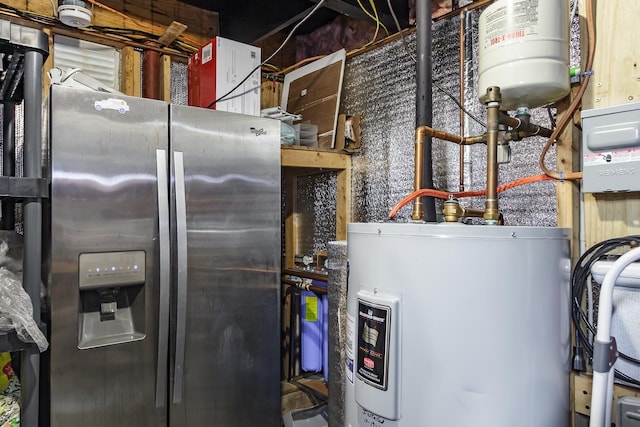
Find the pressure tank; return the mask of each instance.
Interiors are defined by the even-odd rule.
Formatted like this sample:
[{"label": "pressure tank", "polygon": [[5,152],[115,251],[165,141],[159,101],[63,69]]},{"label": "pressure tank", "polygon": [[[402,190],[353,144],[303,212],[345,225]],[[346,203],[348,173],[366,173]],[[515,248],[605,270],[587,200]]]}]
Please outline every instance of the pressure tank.
[{"label": "pressure tank", "polygon": [[453,224],[412,224],[371,223],[348,225],[348,253],[349,267],[345,351],[345,427],[443,427],[566,427],[569,423],[570,328],[569,235],[567,229]]},{"label": "pressure tank", "polygon": [[501,89],[503,110],[514,110],[522,107],[533,108],[561,99],[569,93],[570,87],[569,54],[569,0],[497,0],[487,7],[479,17],[479,71],[478,94],[480,101],[484,103],[487,87],[497,86]]}]

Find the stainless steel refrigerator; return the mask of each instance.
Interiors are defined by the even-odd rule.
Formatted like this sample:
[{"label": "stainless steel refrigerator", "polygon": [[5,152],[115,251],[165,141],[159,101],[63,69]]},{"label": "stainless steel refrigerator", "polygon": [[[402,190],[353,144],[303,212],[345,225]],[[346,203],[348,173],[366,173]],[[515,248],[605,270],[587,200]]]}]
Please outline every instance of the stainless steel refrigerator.
[{"label": "stainless steel refrigerator", "polygon": [[193,426],[280,426],[279,302],[281,245],[279,122],[204,109],[171,105],[163,102],[54,86],[48,100],[49,150],[47,170],[51,185],[46,268],[50,319],[49,407],[51,427]]}]

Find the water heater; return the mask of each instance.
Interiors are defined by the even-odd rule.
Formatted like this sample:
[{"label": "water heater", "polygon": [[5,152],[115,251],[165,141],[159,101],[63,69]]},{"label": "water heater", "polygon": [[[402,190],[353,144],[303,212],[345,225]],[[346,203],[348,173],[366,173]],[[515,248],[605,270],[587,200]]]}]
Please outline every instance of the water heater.
[{"label": "water heater", "polygon": [[568,230],[556,228],[470,226],[461,224],[412,224],[370,223],[349,225],[348,234],[349,271],[345,350],[345,427],[435,427],[450,426],[497,427],[565,427],[569,424],[570,320],[570,293],[568,284],[570,268]]},{"label": "water heater", "polygon": [[522,107],[533,108],[561,99],[569,93],[570,87],[569,62],[569,2],[565,0],[497,0],[487,7],[480,16],[479,25],[479,71],[478,94],[482,103],[488,87],[499,86],[502,94],[502,107],[506,110],[514,110]]}]

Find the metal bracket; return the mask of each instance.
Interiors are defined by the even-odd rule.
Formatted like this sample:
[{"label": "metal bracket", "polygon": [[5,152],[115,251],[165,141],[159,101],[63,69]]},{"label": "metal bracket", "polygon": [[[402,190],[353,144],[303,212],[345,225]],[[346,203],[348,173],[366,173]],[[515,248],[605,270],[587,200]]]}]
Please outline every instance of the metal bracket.
[{"label": "metal bracket", "polygon": [[0,197],[4,199],[12,199],[16,201],[27,199],[44,199],[49,198],[49,188],[48,181],[43,178],[17,177],[12,177],[0,176]]},{"label": "metal bracket", "polygon": [[615,338],[611,337],[610,341],[606,342],[595,340],[594,344],[593,361],[593,370],[596,372],[605,373],[610,371],[618,358],[617,346]]}]

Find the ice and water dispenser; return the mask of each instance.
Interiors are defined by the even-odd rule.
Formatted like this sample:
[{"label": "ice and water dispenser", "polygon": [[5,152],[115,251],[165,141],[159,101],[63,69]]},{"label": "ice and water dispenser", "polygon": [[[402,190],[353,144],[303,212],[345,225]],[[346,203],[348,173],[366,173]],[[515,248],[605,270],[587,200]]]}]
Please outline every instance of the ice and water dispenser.
[{"label": "ice and water dispenser", "polygon": [[84,349],[140,340],[145,337],[144,327],[145,313],[145,251],[126,251],[122,252],[82,253],[79,257],[79,283],[80,301],[78,325],[78,348]]}]

